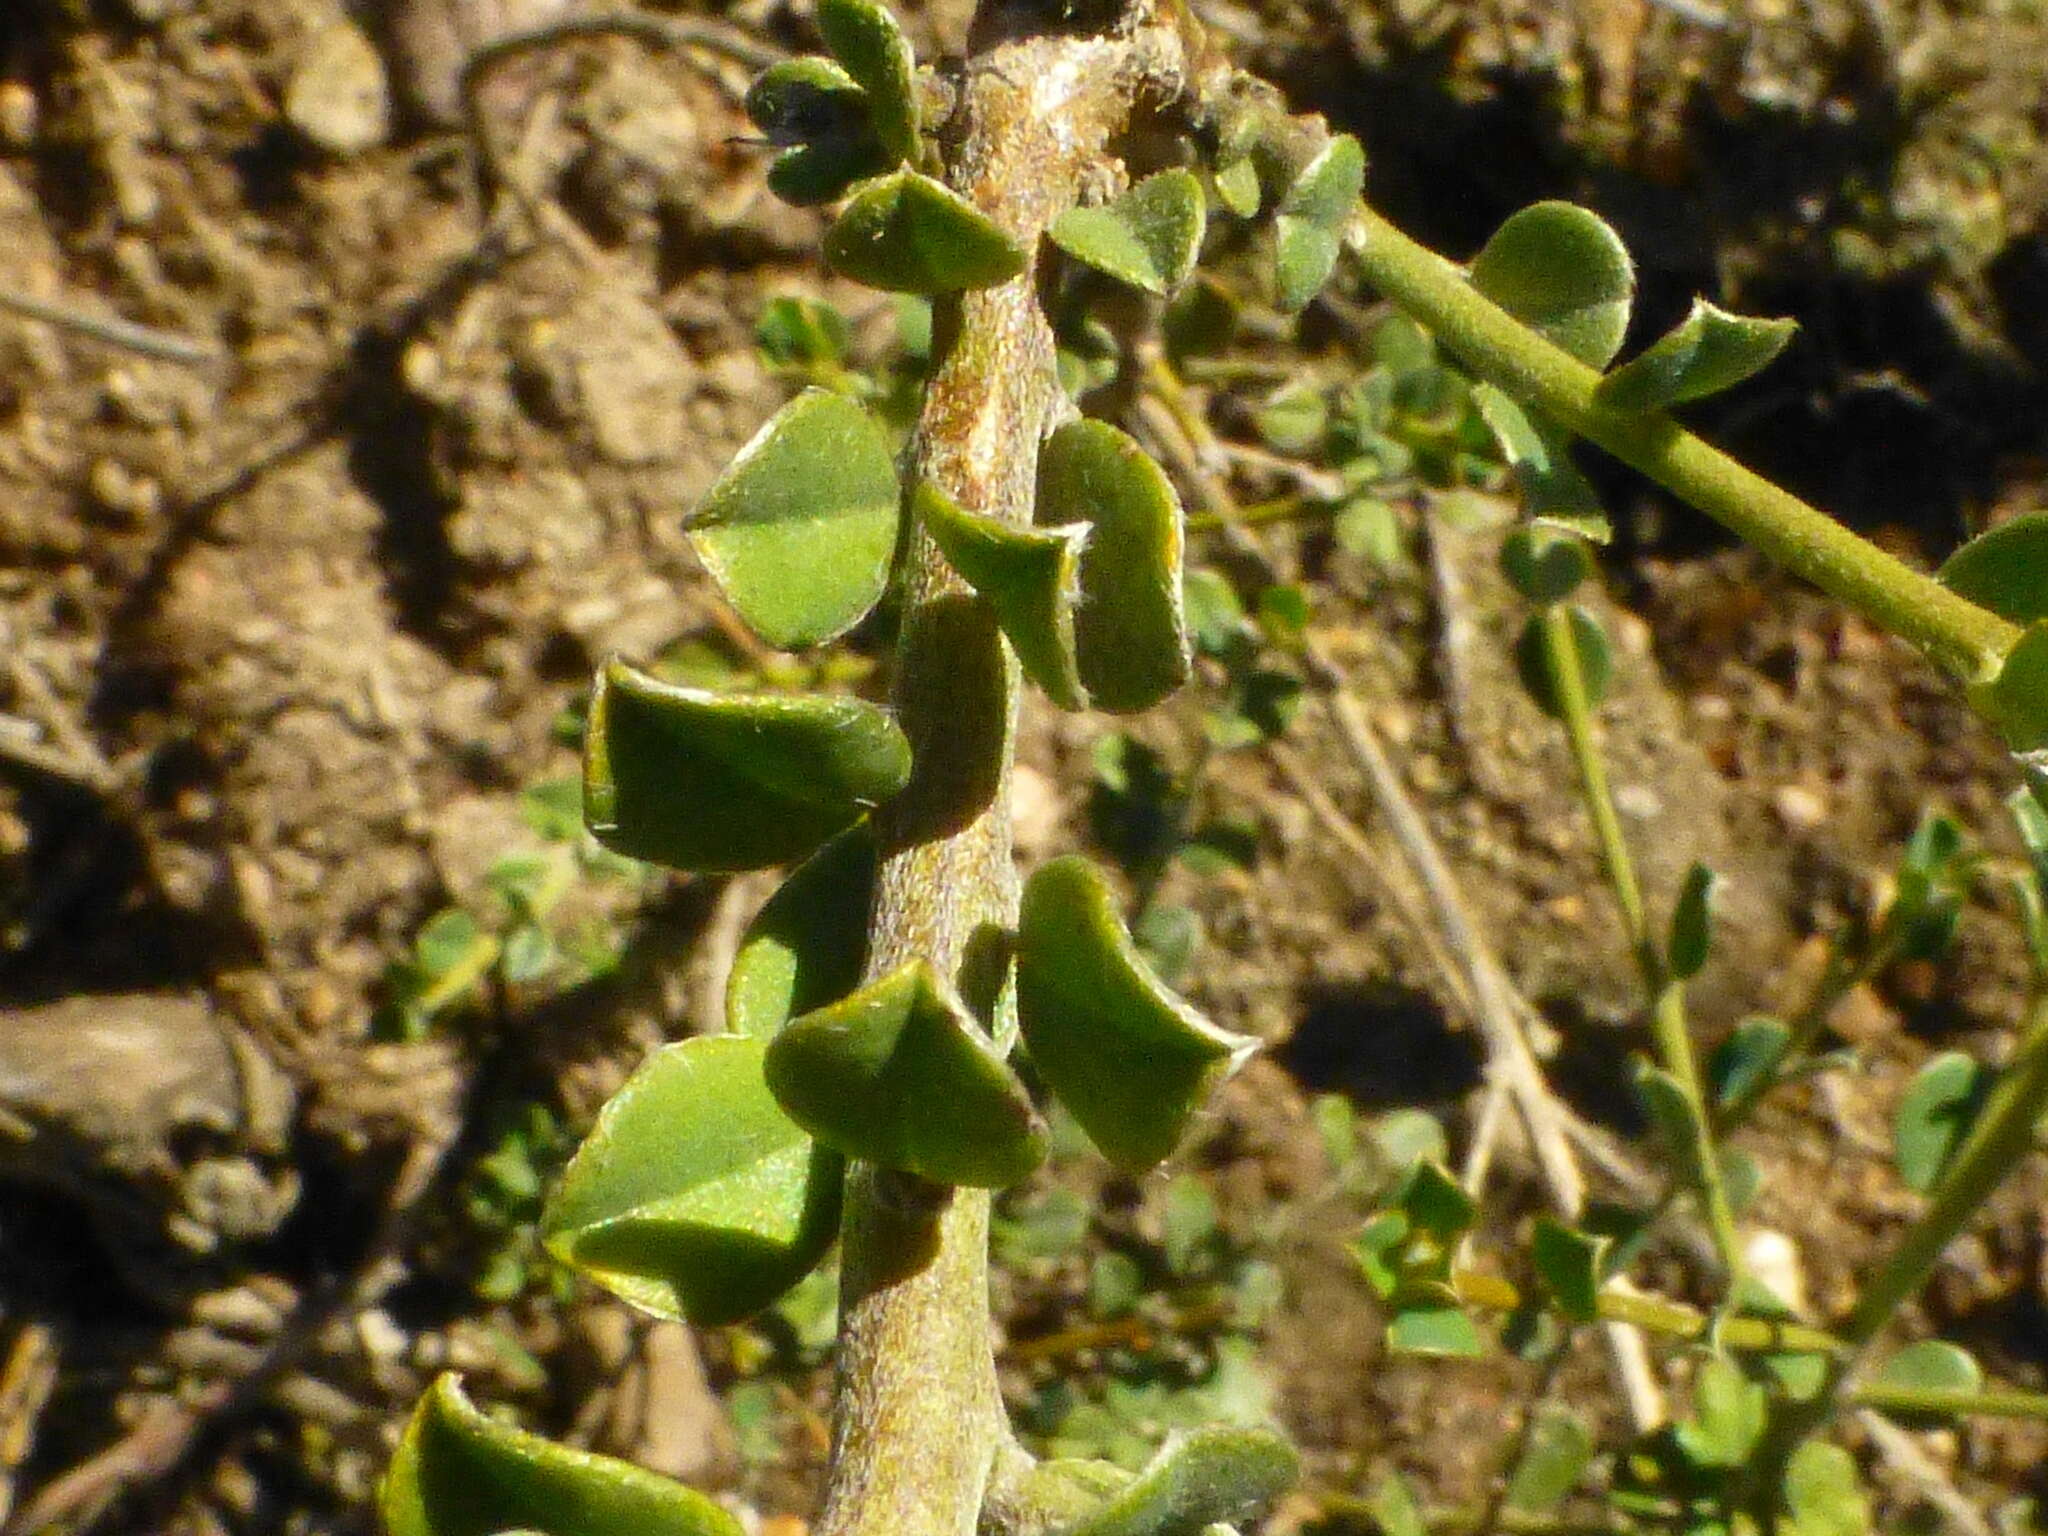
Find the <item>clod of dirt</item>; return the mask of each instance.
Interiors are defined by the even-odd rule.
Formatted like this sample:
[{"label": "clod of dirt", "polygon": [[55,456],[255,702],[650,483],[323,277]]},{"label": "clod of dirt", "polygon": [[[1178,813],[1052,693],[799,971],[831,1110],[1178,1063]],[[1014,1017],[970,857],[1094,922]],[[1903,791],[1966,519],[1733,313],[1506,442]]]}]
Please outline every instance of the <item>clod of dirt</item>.
[{"label": "clod of dirt", "polygon": [[378,0],[371,8],[387,34],[407,96],[418,110],[437,123],[452,124],[462,120],[461,75],[468,60],[477,49],[498,38],[542,26],[579,8],[578,0]]},{"label": "clod of dirt", "polygon": [[282,1159],[296,1100],[289,1080],[245,1035],[194,996],[80,995],[0,1015],[0,1175],[56,1191],[81,1202],[126,1278],[152,1299],[182,1292],[224,1251],[274,1233],[297,1200],[297,1175]]},{"label": "clod of dirt", "polygon": [[382,61],[366,35],[345,21],[322,28],[309,38],[289,80],[284,105],[286,118],[315,145],[337,156],[359,154],[384,142],[391,128],[390,90]]}]

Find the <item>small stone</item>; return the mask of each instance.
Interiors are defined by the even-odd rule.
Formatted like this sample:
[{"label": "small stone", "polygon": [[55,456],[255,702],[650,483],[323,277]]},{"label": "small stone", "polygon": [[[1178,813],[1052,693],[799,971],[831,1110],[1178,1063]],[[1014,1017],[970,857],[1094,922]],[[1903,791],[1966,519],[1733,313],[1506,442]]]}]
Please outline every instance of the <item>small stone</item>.
[{"label": "small stone", "polygon": [[1777,790],[1772,798],[1773,807],[1781,822],[1790,830],[1796,832],[1810,832],[1822,825],[1828,817],[1828,806],[1825,797],[1818,792],[1800,785],[1786,785]]},{"label": "small stone", "polygon": [[1745,1264],[1751,1276],[1797,1314],[1808,1315],[1809,1301],[1803,1267],[1797,1246],[1785,1233],[1770,1229],[1757,1229],[1746,1236],[1742,1244]]},{"label": "small stone", "polygon": [[37,140],[40,122],[40,107],[34,91],[20,80],[0,80],[0,147],[14,153],[32,149]]},{"label": "small stone", "polygon": [[367,37],[353,25],[339,23],[321,29],[311,37],[287,87],[284,109],[288,121],[317,146],[337,156],[352,156],[383,144],[391,129],[390,91],[382,61]]}]

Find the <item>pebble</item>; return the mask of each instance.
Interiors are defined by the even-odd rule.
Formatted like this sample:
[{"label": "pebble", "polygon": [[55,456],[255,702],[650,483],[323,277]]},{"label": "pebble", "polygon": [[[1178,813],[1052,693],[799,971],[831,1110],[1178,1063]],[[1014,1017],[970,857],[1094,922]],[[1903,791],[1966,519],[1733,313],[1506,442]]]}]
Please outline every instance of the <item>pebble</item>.
[{"label": "pebble", "polygon": [[381,58],[363,31],[344,21],[320,29],[311,36],[288,84],[284,107],[287,120],[312,143],[335,156],[349,157],[384,144],[391,130],[391,104],[389,84]]}]

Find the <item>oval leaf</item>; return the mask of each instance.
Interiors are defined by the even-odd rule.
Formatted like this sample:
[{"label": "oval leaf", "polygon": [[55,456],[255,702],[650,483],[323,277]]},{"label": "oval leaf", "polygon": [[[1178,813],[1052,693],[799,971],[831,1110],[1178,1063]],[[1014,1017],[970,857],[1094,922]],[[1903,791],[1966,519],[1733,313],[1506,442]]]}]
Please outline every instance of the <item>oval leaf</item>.
[{"label": "oval leaf", "polygon": [[786,1112],[821,1141],[853,1157],[947,1184],[999,1187],[1024,1179],[1047,1155],[1047,1131],[1021,1083],[976,1024],[958,995],[922,961],[915,961],[839,1001],[793,1020],[768,1048],[767,1081]]},{"label": "oval leaf", "polygon": [[1695,1107],[1674,1076],[1645,1062],[1637,1061],[1632,1083],[1664,1145],[1666,1155],[1687,1185],[1697,1188],[1705,1183],[1705,1169],[1701,1161],[1705,1131]]},{"label": "oval leaf", "polygon": [[1798,327],[1795,320],[1735,316],[1697,298],[1686,320],[1628,363],[1600,380],[1595,392],[1596,405],[1625,414],[1641,414],[1709,396],[1736,385],[1769,365],[1790,342]]},{"label": "oval leaf", "polygon": [[1582,362],[1601,369],[1615,356],[1625,335],[1634,291],[1633,267],[1624,244],[1610,226],[1587,209],[1561,201],[1545,201],[1519,211],[1503,223],[1472,263],[1469,278],[1482,294]]},{"label": "oval leaf", "polygon": [[1078,667],[1075,608],[1080,591],[1080,556],[1088,531],[1083,523],[1025,529],[963,509],[929,482],[920,484],[914,494],[914,511],[953,567],[990,604],[1025,673],[1062,709],[1077,710],[1088,706]]},{"label": "oval leaf", "polygon": [[830,60],[810,55],[776,62],[755,79],[742,101],[745,113],[772,145],[787,146],[862,137],[868,132],[869,112],[866,96],[852,76]]},{"label": "oval leaf", "polygon": [[1869,1502],[1859,1482],[1855,1461],[1843,1448],[1818,1441],[1808,1441],[1797,1449],[1789,1460],[1783,1486],[1786,1508],[1792,1519],[1780,1524],[1786,1536],[1862,1536],[1870,1530]]},{"label": "oval leaf", "polygon": [[836,1235],[843,1166],[838,1156],[818,1148],[778,1107],[763,1077],[764,1040],[718,1035],[682,1041],[657,1050],[609,1101],[547,1202],[539,1233],[551,1253],[632,1304],[651,1313],[707,1325],[735,1322],[768,1306],[817,1265]]},{"label": "oval leaf", "polygon": [[1706,1359],[1694,1384],[1695,1418],[1678,1425],[1674,1434],[1680,1448],[1696,1466],[1720,1468],[1742,1467],[1763,1433],[1768,1405],[1766,1389],[1746,1376],[1738,1365],[1723,1355]]},{"label": "oval leaf", "polygon": [[885,712],[862,701],[841,697],[725,695],[663,683],[614,659],[601,671],[590,708],[584,751],[585,820],[600,842],[619,853],[687,871],[735,870],[773,866],[806,856],[904,786],[912,762],[907,739]]},{"label": "oval leaf", "polygon": [[1526,514],[1538,524],[1553,525],[1599,545],[1611,542],[1611,528],[1594,488],[1570,457],[1570,433],[1532,408],[1525,408],[1495,386],[1482,382],[1472,387],[1472,401],[1514,473],[1516,488]]},{"label": "oval leaf", "polygon": [[914,81],[915,63],[913,51],[889,9],[875,0],[817,0],[816,21],[828,49],[865,93],[875,135],[895,163],[916,158],[919,151],[919,122]]},{"label": "oval leaf", "polygon": [[863,823],[836,837],[796,869],[760,909],[741,940],[728,978],[725,1001],[727,1029],[737,1034],[770,1037],[792,1018],[843,998],[858,986],[865,962],[867,923],[878,862],[877,843],[870,828]]},{"label": "oval leaf", "polygon": [[1675,905],[1667,945],[1667,961],[1671,975],[1678,980],[1690,979],[1700,971],[1709,956],[1712,936],[1712,903],[1716,877],[1706,865],[1696,862],[1689,869]]},{"label": "oval leaf", "polygon": [[1445,1358],[1477,1359],[1485,1356],[1484,1344],[1472,1319],[1457,1305],[1417,1305],[1398,1311],[1387,1324],[1387,1345],[1393,1353]]},{"label": "oval leaf", "polygon": [[454,1375],[442,1375],[426,1393],[408,1426],[381,1491],[381,1511],[390,1536],[496,1536],[512,1530],[547,1536],[643,1536],[656,1530],[667,1536],[742,1536],[739,1521],[707,1496],[625,1462],[561,1446],[487,1417],[467,1402]]},{"label": "oval leaf", "polygon": [[1280,202],[1276,219],[1276,304],[1287,313],[1301,310],[1321,289],[1334,267],[1342,240],[1362,192],[1365,166],[1364,152],[1355,138],[1345,134],[1332,139],[1304,169]]},{"label": "oval leaf", "polygon": [[1963,1394],[1982,1392],[1984,1381],[1982,1368],[1968,1352],[1944,1340],[1925,1340],[1906,1346],[1888,1359],[1872,1378],[1873,1385],[1901,1390]]},{"label": "oval leaf", "polygon": [[1790,1039],[1790,1029],[1780,1021],[1762,1015],[1744,1018],[1710,1057],[1706,1074],[1717,1105],[1724,1107],[1749,1097],[1768,1074],[1776,1072]]},{"label": "oval leaf", "polygon": [[795,147],[778,156],[768,169],[766,180],[771,191],[784,201],[799,207],[814,207],[839,200],[852,186],[888,170],[892,162],[871,133],[830,138]]},{"label": "oval leaf", "polygon": [[1958,595],[2015,623],[2025,625],[2048,618],[2048,511],[2019,516],[1963,545],[1939,568],[1938,579]]},{"label": "oval leaf", "polygon": [[1975,1121],[1991,1085],[1992,1072],[1971,1057],[1956,1051],[1935,1056],[1916,1074],[1903,1097],[1894,1122],[1894,1154],[1901,1177],[1910,1188],[1923,1193],[1932,1190]]},{"label": "oval leaf", "polygon": [[1041,866],[1026,884],[1019,923],[1017,993],[1022,1032],[1044,1081],[1110,1161],[1131,1171],[1150,1168],[1171,1153],[1205,1096],[1256,1048],[1257,1040],[1216,1028],[1168,990],[1149,969],[1115,912],[1107,884],[1087,860],[1071,855]]},{"label": "oval leaf", "polygon": [[826,390],[808,390],[780,409],[736,456],[688,523],[689,538],[706,568],[751,628],[777,648],[817,644],[845,632],[871,609],[884,589],[899,532],[901,497],[890,440],[881,426],[855,402]]},{"label": "oval leaf", "polygon": [[[1516,661],[1523,686],[1541,710],[1554,718],[1562,718],[1563,704],[1551,648],[1546,635],[1547,614],[1533,614],[1525,624],[1516,646]],[[1596,707],[1604,697],[1612,675],[1612,655],[1604,631],[1595,618],[1583,608],[1572,605],[1562,610],[1569,622],[1581,683],[1589,706]]]},{"label": "oval leaf", "polygon": [[824,237],[824,254],[829,265],[840,274],[878,289],[929,295],[991,286],[1016,276],[1026,267],[1026,252],[970,203],[933,179],[908,170],[873,180],[858,190]]},{"label": "oval leaf", "polygon": [[1299,1477],[1299,1457],[1282,1437],[1266,1429],[1210,1425],[1169,1441],[1147,1467],[1092,1514],[1071,1527],[1068,1536],[1182,1536],[1220,1524],[1248,1524],[1257,1520]]},{"label": "oval leaf", "polygon": [[1043,445],[1038,464],[1036,522],[1042,527],[1086,523],[1092,525],[1080,565],[1081,602],[1074,616],[1080,679],[1095,706],[1120,713],[1146,709],[1179,687],[1190,676],[1191,658],[1182,602],[1183,519],[1179,502],[1163,471],[1130,437],[1106,423],[1082,419],[1058,428]]},{"label": "oval leaf", "polygon": [[1537,1219],[1532,1242],[1532,1259],[1536,1272],[1561,1314],[1574,1323],[1596,1322],[1606,1252],[1612,1240],[1578,1231],[1545,1216]]},{"label": "oval leaf", "polygon": [[1584,539],[1571,531],[1537,524],[1518,527],[1510,532],[1502,547],[1501,562],[1504,573],[1520,593],[1534,603],[1546,605],[1564,600],[1592,573],[1592,558]]},{"label": "oval leaf", "polygon": [[1173,169],[1150,176],[1104,206],[1070,209],[1053,221],[1048,234],[1055,244],[1080,261],[1144,291],[1164,295],[1181,284],[1193,271],[1207,215],[1199,181],[1190,170]]},{"label": "oval leaf", "polygon": [[1587,1470],[1593,1450],[1592,1437],[1581,1419],[1564,1409],[1542,1409],[1530,1427],[1523,1450],[1504,1495],[1505,1507],[1537,1515],[1553,1508],[1575,1489]]}]

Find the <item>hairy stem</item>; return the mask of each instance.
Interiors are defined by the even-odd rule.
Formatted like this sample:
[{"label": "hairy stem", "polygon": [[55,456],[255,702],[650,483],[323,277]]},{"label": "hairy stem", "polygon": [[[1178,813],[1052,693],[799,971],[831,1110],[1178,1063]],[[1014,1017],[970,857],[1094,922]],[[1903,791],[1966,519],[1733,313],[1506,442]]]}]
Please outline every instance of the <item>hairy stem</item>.
[{"label": "hairy stem", "polygon": [[[848,1176],[834,1445],[820,1536],[966,1536],[975,1530],[998,1466],[1015,1460],[995,1381],[986,1271],[988,1192],[937,1187],[860,1165]],[[870,928],[869,975],[878,977],[920,957],[955,979],[1000,1043],[1014,1034],[1014,1002],[1003,974],[1001,935],[1015,924],[1018,894],[1007,805],[1018,691],[1016,663],[987,609],[946,565],[927,533],[911,529],[893,705],[916,753],[912,782],[880,819],[885,851]],[[1184,58],[1180,35],[1137,4],[1111,36],[1002,36],[1012,10],[991,5],[977,21],[979,53],[968,71],[944,151],[948,182],[1030,250],[1047,225],[1109,167],[1109,145],[1140,100],[1178,94]],[[913,470],[965,507],[1022,524],[1031,520],[1038,448],[1069,406],[1056,381],[1054,339],[1029,272],[1010,283],[942,302],[935,316],[936,364],[913,447]]]}]

